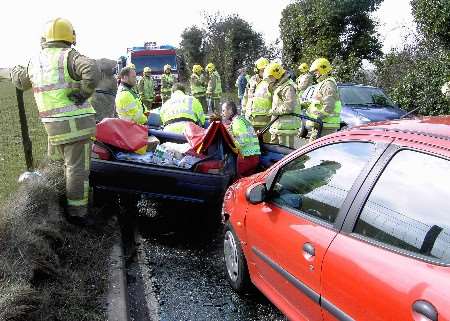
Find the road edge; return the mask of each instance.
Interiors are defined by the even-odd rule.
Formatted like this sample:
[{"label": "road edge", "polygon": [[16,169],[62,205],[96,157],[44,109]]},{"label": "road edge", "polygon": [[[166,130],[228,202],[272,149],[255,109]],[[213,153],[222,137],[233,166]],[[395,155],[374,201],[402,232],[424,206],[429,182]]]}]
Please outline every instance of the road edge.
[{"label": "road edge", "polygon": [[106,298],[107,303],[106,307],[107,321],[130,321],[130,316],[128,303],[127,280],[123,245],[119,227],[117,224],[115,239],[110,254],[110,262],[108,270],[108,286]]},{"label": "road edge", "polygon": [[159,321],[159,303],[155,289],[153,285],[153,277],[150,269],[146,263],[150,261],[144,248],[143,249],[143,245],[147,241],[138,234],[137,239],[138,248],[137,252],[139,267],[142,277],[146,282],[144,283],[145,291],[145,298],[147,303],[147,307],[149,314],[149,319],[152,321]]}]

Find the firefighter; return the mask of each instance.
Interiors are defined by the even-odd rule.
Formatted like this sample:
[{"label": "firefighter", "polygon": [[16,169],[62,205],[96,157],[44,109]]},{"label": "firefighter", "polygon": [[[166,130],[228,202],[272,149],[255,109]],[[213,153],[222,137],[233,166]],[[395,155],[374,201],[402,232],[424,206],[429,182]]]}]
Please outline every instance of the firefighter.
[{"label": "firefighter", "polygon": [[314,84],[314,78],[313,74],[309,72],[309,68],[307,64],[303,63],[299,65],[298,69],[300,74],[299,75],[296,80],[297,84],[297,89],[299,100],[302,96],[304,91],[310,86]]},{"label": "firefighter", "polygon": [[163,75],[161,77],[161,95],[162,103],[166,102],[171,96],[171,90],[173,85],[175,81],[174,77],[171,73],[171,65],[167,64],[165,64],[163,69],[164,71]]},{"label": "firefighter", "polygon": [[273,94],[272,106],[270,112],[271,118],[280,117],[270,126],[271,143],[283,145],[292,148],[294,147],[294,139],[301,124],[300,118],[293,114],[300,114],[301,110],[296,91],[295,84],[290,77],[290,76],[280,64],[276,62],[271,62],[265,69],[264,74],[264,78],[269,84],[269,89]]},{"label": "firefighter", "polygon": [[164,131],[180,134],[183,134],[185,128],[187,123],[191,122],[203,127],[206,121],[202,106],[199,100],[192,96],[186,95],[186,89],[182,83],[175,83],[172,88],[172,93],[171,98],[162,105],[160,112],[161,121],[164,127]]},{"label": "firefighter", "polygon": [[224,122],[229,124],[227,127],[234,140],[235,144],[238,149],[239,153],[237,160],[237,173],[239,177],[248,176],[254,174],[259,164],[260,156],[261,152],[258,138],[252,125],[244,116],[238,115],[236,104],[229,100],[222,105],[222,118]]},{"label": "firefighter", "polygon": [[220,102],[220,98],[222,93],[222,89],[220,76],[215,67],[214,63],[208,63],[205,70],[209,73],[209,77],[206,94],[208,101],[208,105],[211,113],[220,114],[219,106]]},{"label": "firefighter", "polygon": [[152,109],[152,107],[154,99],[154,83],[153,79],[151,75],[151,68],[147,67],[145,67],[143,71],[143,76],[139,81],[137,86],[139,95],[141,101],[147,109]]},{"label": "firefighter", "polygon": [[56,18],[45,25],[45,43],[41,44],[42,49],[38,55],[30,61],[27,67],[19,66],[14,67],[11,73],[11,77],[16,87],[22,90],[33,89],[34,95],[41,119],[48,135],[48,157],[53,160],[63,160],[65,167],[66,193],[64,211],[68,220],[73,223],[81,225],[93,225],[93,217],[88,214],[89,179],[91,148],[91,137],[95,135],[95,111],[88,100],[96,88],[100,75],[96,62],[80,54],[71,46],[76,44],[76,36],[71,22],[62,18]]},{"label": "firefighter", "polygon": [[[263,60],[258,66],[257,62],[258,73],[251,81],[253,82],[249,88],[249,93],[245,116],[257,131],[262,129],[270,122],[271,116],[269,115],[272,105],[272,95],[269,89],[269,82],[265,79],[263,79],[263,72],[265,68],[267,60]],[[263,137],[263,142],[270,142],[270,134],[268,130]]]},{"label": "firefighter", "polygon": [[192,74],[190,80],[191,93],[194,97],[198,99],[202,105],[203,110],[206,115],[208,111],[208,106],[206,100],[206,80],[203,73],[203,67],[197,64],[193,66],[192,70]]},{"label": "firefighter", "polygon": [[[332,72],[332,67],[328,59],[324,58],[318,58],[311,65],[310,70],[315,76],[319,83],[316,86],[313,95],[313,100],[310,104],[307,111],[307,115],[313,118],[322,120],[323,123],[322,136],[335,132],[340,128],[340,115],[342,107],[336,80],[328,75]],[[308,121],[307,126],[311,128],[310,142],[314,141],[318,135],[318,124]]]},{"label": "firefighter", "polygon": [[115,100],[116,107],[116,111],[120,119],[123,119],[135,122],[135,123],[143,125],[147,123],[147,116],[149,113],[147,109],[142,104],[138,94],[133,87],[136,85],[136,72],[134,68],[126,67],[121,70],[119,74],[120,80],[120,85],[117,92]]},{"label": "firefighter", "polygon": [[269,59],[262,57],[255,62],[255,66],[254,70],[255,74],[250,78],[247,84],[242,101],[242,114],[247,114],[247,109],[251,109],[252,98],[256,89],[257,85],[262,81],[265,67],[269,64]]}]

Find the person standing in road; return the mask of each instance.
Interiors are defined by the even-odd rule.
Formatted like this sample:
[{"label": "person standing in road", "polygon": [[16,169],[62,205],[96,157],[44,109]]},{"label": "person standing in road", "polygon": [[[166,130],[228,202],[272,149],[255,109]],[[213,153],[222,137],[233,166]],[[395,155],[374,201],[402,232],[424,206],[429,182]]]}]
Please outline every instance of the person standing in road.
[{"label": "person standing in road", "polygon": [[30,61],[27,67],[19,66],[14,67],[11,73],[12,81],[17,88],[24,90],[32,88],[41,119],[48,135],[48,157],[53,160],[63,160],[65,165],[66,195],[64,207],[65,214],[69,222],[81,225],[92,225],[94,221],[92,216],[88,212],[89,180],[91,149],[92,144],[91,137],[95,135],[95,111],[87,99],[93,94],[99,80],[100,72],[95,61],[78,53],[72,46],[76,44],[76,34],[70,21],[62,18],[56,18],[45,25],[45,43],[41,44],[42,49],[38,55]]},{"label": "person standing in road", "polygon": [[[315,119],[320,119],[323,123],[322,136],[336,132],[340,127],[340,115],[342,108],[341,102],[336,80],[330,76],[332,69],[332,67],[328,59],[324,58],[318,58],[311,65],[310,70],[315,76],[319,83],[315,87],[313,95],[313,100],[310,104],[307,111],[308,116]],[[314,141],[318,135],[318,124],[308,121],[307,126],[311,128],[310,142]]]},{"label": "person standing in road", "polygon": [[164,71],[163,75],[161,77],[161,94],[162,104],[170,98],[171,94],[172,87],[175,81],[174,77],[171,72],[171,67],[169,64],[165,64],[163,69]]},{"label": "person standing in road", "polygon": [[241,115],[238,116],[236,104],[229,100],[222,105],[222,119],[225,124],[228,124],[227,127],[234,140],[235,144],[238,149],[239,153],[237,160],[237,173],[239,177],[249,176],[255,173],[259,164],[261,151],[260,148],[259,141],[254,129],[249,121]]},{"label": "person standing in road", "polygon": [[247,81],[246,68],[240,68],[239,71],[239,75],[237,79],[236,80],[235,87],[237,88],[238,92],[238,97],[240,102],[241,108],[242,110],[242,102],[244,95],[245,89],[247,85]]},{"label": "person standing in road", "polygon": [[209,78],[207,88],[206,95],[209,102],[208,105],[210,112],[220,115],[220,99],[222,94],[222,90],[221,79],[219,74],[216,69],[215,65],[212,63],[208,63],[205,70],[209,73]]},{"label": "person standing in road", "polygon": [[297,90],[299,99],[301,99],[304,91],[310,86],[314,84],[314,78],[313,74],[309,72],[309,68],[307,64],[303,63],[299,65],[298,69],[300,74],[299,75],[296,80],[297,84]]},{"label": "person standing in road", "polygon": [[160,113],[161,121],[164,126],[164,131],[180,134],[183,134],[185,128],[187,123],[191,122],[203,127],[205,124],[206,119],[200,101],[194,97],[187,95],[185,87],[180,83],[174,83],[172,90],[172,97],[161,106]]},{"label": "person standing in road", "polygon": [[208,111],[208,106],[206,100],[206,79],[205,79],[202,66],[198,64],[197,64],[193,66],[192,70],[192,74],[190,78],[190,80],[191,94],[200,101],[201,104],[205,115]]},{"label": "person standing in road", "polygon": [[120,119],[129,120],[142,125],[147,124],[147,120],[148,110],[142,104],[138,94],[136,92],[133,87],[136,85],[136,72],[134,68],[129,67],[125,67],[119,72],[120,81],[120,85],[118,89],[115,101],[116,105],[116,111]]},{"label": "person standing in road", "polygon": [[269,64],[269,60],[265,58],[261,57],[255,62],[255,66],[254,70],[255,74],[248,80],[247,84],[242,101],[242,109],[241,113],[247,115],[247,109],[251,110],[251,105],[253,96],[257,86],[262,80],[265,67]]},{"label": "person standing in road", "polygon": [[141,79],[139,81],[137,86],[139,95],[141,101],[148,110],[152,109],[152,107],[154,99],[154,82],[151,73],[151,68],[147,67],[145,67],[143,71],[143,75]]},{"label": "person standing in road", "polygon": [[[272,106],[272,95],[269,89],[269,82],[263,79],[264,68],[270,63],[266,58],[260,58],[255,65],[258,73],[252,77],[251,84],[248,88],[248,100],[245,111],[245,115],[255,129],[257,131],[263,129],[270,121],[270,117],[269,113]],[[264,142],[270,142],[270,134],[268,130],[263,137]]]},{"label": "person standing in road", "polygon": [[265,69],[264,74],[264,79],[269,83],[269,89],[273,94],[272,106],[270,112],[269,112],[273,120],[275,117],[279,117],[271,126],[269,131],[271,135],[271,143],[282,145],[292,148],[294,148],[294,139],[300,127],[301,123],[299,116],[295,116],[300,114],[301,110],[296,91],[295,84],[290,77],[290,76],[280,64],[272,61]]}]

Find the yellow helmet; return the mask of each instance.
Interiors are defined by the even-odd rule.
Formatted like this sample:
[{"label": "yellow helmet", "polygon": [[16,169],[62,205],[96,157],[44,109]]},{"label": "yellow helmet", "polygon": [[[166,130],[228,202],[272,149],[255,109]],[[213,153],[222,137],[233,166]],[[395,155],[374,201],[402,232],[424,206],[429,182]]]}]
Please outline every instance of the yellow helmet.
[{"label": "yellow helmet", "polygon": [[146,67],[143,69],[143,73],[151,73],[151,68],[150,67]]},{"label": "yellow helmet", "polygon": [[275,79],[279,80],[285,73],[286,72],[284,68],[279,63],[275,62],[271,62],[265,67],[263,78],[265,79],[269,77],[269,76],[273,76]]},{"label": "yellow helmet", "polygon": [[47,42],[58,41],[65,41],[75,45],[76,39],[75,32],[71,23],[69,20],[61,18],[57,18],[46,23],[45,30],[45,38]]},{"label": "yellow helmet", "polygon": [[131,63],[130,63],[126,65],[126,67],[134,69],[136,69],[135,64]]},{"label": "yellow helmet", "polygon": [[215,65],[212,63],[208,63],[206,67],[206,70],[209,72],[211,72],[215,70]]},{"label": "yellow helmet", "polygon": [[331,65],[328,59],[324,58],[317,58],[312,64],[309,70],[310,72],[314,72],[317,71],[322,75],[328,74],[332,69]]},{"label": "yellow helmet", "polygon": [[203,71],[203,67],[201,65],[197,64],[195,64],[194,66],[193,64],[192,71],[193,73],[198,74],[202,72]]},{"label": "yellow helmet", "polygon": [[165,65],[164,65],[163,69],[164,71],[169,70],[171,70],[171,65],[167,64]]},{"label": "yellow helmet", "polygon": [[265,67],[269,64],[269,60],[266,58],[262,57],[257,60],[256,59],[255,65],[258,70],[263,70],[261,69],[267,68]]},{"label": "yellow helmet", "polygon": [[308,72],[309,69],[307,64],[305,63],[303,63],[299,65],[298,69],[301,73],[305,73]]}]

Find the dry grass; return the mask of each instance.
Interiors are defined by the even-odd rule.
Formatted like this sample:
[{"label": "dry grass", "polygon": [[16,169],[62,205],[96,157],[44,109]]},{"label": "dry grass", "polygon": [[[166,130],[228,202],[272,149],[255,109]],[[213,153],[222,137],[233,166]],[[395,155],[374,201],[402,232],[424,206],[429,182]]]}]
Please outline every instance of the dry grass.
[{"label": "dry grass", "polygon": [[107,281],[107,260],[112,241],[113,228],[107,225],[94,232],[67,224],[64,220],[58,204],[58,199],[64,191],[61,169],[54,166],[43,169],[43,179],[23,184],[14,196],[9,199],[0,214],[0,321],[84,320],[88,321],[105,320],[103,299]]}]

